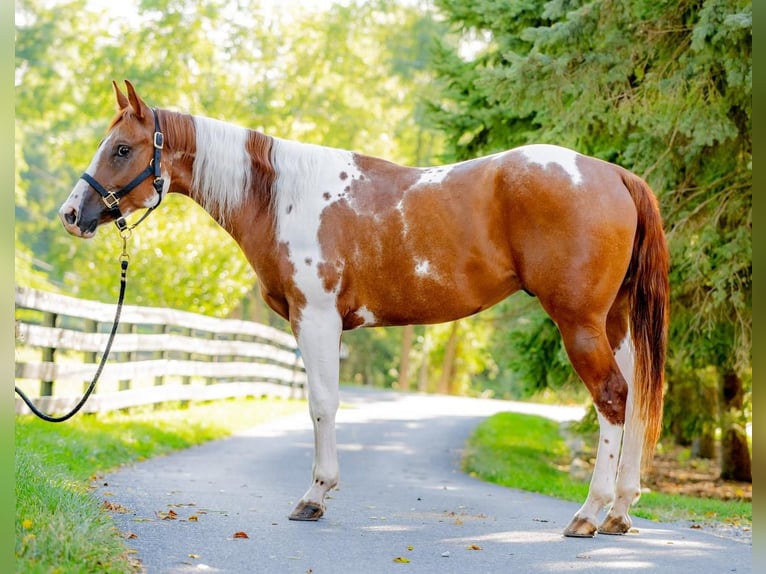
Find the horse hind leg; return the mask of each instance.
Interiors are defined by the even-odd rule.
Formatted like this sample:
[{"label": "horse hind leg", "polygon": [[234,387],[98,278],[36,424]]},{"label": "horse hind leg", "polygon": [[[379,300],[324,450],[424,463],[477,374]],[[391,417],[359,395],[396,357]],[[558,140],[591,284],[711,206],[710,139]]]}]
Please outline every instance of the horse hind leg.
[{"label": "horse hind leg", "polygon": [[595,316],[577,321],[557,321],[570,361],[590,392],[595,404],[600,427],[597,455],[587,498],[581,508],[577,511],[564,531],[564,536],[579,537],[592,537],[601,527],[597,526],[598,514],[613,502],[628,391],[627,384],[615,360],[603,320]]},{"label": "horse hind leg", "polygon": [[623,340],[615,352],[615,358],[628,385],[628,397],[626,406],[625,427],[619,464],[617,474],[614,500],[604,520],[598,528],[598,533],[609,534],[623,534],[629,531],[632,523],[628,513],[631,506],[637,501],[641,494],[640,479],[645,423],[641,420],[635,407],[633,379],[634,353],[630,333],[626,332]]}]

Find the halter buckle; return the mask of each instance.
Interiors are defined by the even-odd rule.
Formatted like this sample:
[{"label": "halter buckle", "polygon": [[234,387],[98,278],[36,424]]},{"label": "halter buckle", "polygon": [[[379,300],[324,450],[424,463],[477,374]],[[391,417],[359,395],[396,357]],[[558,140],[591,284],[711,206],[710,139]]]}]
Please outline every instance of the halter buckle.
[{"label": "halter buckle", "polygon": [[109,210],[115,210],[119,205],[119,198],[114,192],[110,191],[108,195],[102,196],[102,200]]},{"label": "halter buckle", "polygon": [[164,143],[164,137],[162,133],[160,132],[155,132],[154,135],[154,147],[159,150],[163,149]]}]

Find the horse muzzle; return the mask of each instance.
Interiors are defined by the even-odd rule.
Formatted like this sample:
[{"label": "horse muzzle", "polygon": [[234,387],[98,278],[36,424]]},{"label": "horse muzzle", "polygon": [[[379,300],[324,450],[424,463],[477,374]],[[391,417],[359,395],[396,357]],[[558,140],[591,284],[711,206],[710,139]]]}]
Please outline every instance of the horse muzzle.
[{"label": "horse muzzle", "polygon": [[64,204],[59,211],[59,216],[66,231],[72,235],[83,238],[90,238],[95,235],[99,222],[99,217],[83,219],[75,206]]}]

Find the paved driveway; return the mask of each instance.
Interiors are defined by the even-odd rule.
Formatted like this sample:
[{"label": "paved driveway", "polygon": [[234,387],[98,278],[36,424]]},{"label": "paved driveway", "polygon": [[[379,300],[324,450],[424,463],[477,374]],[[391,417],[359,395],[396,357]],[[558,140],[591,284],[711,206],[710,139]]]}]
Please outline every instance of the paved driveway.
[{"label": "paved driveway", "polygon": [[535,412],[561,421],[580,417],[581,410],[495,401],[343,389],[338,425],[342,485],[332,494],[325,517],[315,523],[291,522],[287,516],[310,482],[313,441],[308,414],[272,422],[237,436],[131,466],[105,477],[96,494],[125,512],[113,512],[119,528],[130,536],[127,540],[148,573],[178,573],[193,572],[330,574],[425,573],[628,573],[716,574],[752,572],[752,545],[681,526],[633,520],[638,532],[619,537],[601,535],[593,539],[565,539],[560,533],[580,505],[485,483],[461,473],[458,462],[465,439],[481,419],[502,409]]}]

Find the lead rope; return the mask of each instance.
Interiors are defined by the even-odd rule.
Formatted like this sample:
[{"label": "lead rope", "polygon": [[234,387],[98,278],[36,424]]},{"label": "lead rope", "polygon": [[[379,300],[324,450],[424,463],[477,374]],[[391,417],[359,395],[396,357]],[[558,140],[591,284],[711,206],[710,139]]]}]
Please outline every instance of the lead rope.
[{"label": "lead rope", "polygon": [[119,324],[126,288],[129,255],[127,251],[127,241],[131,234],[133,226],[120,231],[123,244],[122,252],[120,256],[120,288],[117,306],[113,324],[109,338],[97,370],[85,393],[78,403],[66,414],[59,416],[54,416],[44,413],[36,407],[30,399],[16,386],[15,391],[34,414],[43,420],[54,423],[66,421],[77,413],[84,406],[94,389],[108,358]]}]

